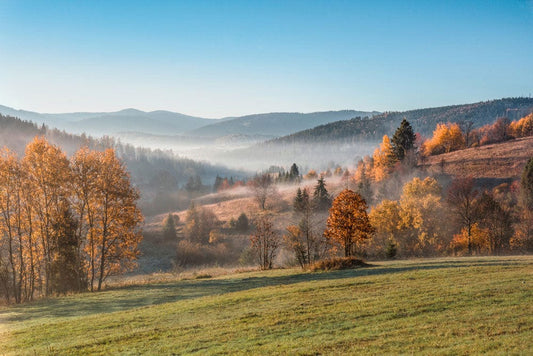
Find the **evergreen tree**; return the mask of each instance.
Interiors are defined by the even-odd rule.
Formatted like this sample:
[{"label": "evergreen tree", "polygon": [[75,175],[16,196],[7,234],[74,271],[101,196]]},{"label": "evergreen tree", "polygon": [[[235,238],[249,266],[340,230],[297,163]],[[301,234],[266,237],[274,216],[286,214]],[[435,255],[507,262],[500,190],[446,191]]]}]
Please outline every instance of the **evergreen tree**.
[{"label": "evergreen tree", "polygon": [[163,235],[166,239],[173,240],[177,239],[176,228],[176,222],[174,217],[170,212],[165,220],[165,222],[163,228]]},{"label": "evergreen tree", "polygon": [[331,205],[331,198],[327,190],[324,178],[320,177],[317,182],[314,192],[313,197],[313,205],[316,210],[320,211],[324,211],[329,209]]},{"label": "evergreen tree", "polygon": [[398,128],[395,132],[392,138],[392,149],[395,156],[397,160],[402,161],[405,157],[409,150],[414,149],[415,135],[413,129],[409,122],[404,118]]},{"label": "evergreen tree", "polygon": [[246,214],[245,213],[241,213],[238,218],[235,224],[235,227],[237,231],[242,232],[246,232],[249,228],[249,220]]},{"label": "evergreen tree", "polygon": [[299,176],[300,176],[298,165],[297,167],[296,163],[293,163],[293,164],[290,169],[289,178],[292,181],[299,180]]}]

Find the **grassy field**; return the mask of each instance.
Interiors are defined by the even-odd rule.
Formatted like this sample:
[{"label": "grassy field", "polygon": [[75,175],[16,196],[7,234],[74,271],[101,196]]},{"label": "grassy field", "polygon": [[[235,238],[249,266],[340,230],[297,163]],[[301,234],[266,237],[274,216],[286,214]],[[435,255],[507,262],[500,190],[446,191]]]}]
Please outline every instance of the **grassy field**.
[{"label": "grassy field", "polygon": [[373,263],[372,267],[357,270],[311,273],[294,270],[279,270],[264,272],[249,272],[206,279],[186,280],[115,288],[103,292],[55,298],[24,305],[0,309],[0,354],[231,354],[387,354],[410,353],[439,354],[533,354],[533,257],[489,257],[483,258],[433,259]]}]

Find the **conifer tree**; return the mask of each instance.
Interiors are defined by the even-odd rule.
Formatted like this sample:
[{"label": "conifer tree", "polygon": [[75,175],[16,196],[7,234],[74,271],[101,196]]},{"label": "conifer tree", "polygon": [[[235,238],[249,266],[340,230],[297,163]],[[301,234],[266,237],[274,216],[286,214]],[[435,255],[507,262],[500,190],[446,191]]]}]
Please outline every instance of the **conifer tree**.
[{"label": "conifer tree", "polygon": [[393,135],[392,140],[392,149],[394,154],[398,161],[402,161],[410,150],[414,148],[415,139],[415,135],[412,127],[409,122],[405,119],[403,119],[400,125]]},{"label": "conifer tree", "polygon": [[314,190],[313,197],[313,207],[318,211],[324,211],[329,209],[331,205],[331,198],[327,190],[324,177],[320,177],[318,180]]}]

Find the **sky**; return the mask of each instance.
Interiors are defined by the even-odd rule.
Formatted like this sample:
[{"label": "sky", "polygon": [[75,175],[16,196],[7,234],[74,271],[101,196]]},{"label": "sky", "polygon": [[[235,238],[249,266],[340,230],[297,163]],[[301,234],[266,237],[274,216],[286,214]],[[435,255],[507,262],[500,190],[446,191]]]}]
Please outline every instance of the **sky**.
[{"label": "sky", "polygon": [[42,112],[114,111],[129,108],[144,110],[168,110],[197,116],[214,118],[264,112],[307,112],[343,109],[393,111],[474,102],[506,97],[529,96],[533,93],[533,0],[431,1],[289,1],[234,0],[196,1],[53,1],[0,0],[0,104],[20,109]]}]

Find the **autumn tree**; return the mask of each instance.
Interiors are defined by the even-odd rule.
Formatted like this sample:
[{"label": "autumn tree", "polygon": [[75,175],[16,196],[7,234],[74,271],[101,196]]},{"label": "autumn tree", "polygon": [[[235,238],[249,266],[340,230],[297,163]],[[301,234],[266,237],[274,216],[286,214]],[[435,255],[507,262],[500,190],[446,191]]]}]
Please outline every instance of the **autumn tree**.
[{"label": "autumn tree", "polygon": [[516,138],[531,136],[533,135],[533,112],[517,121],[510,122],[509,129],[510,135]]},{"label": "autumn tree", "polygon": [[393,147],[388,136],[384,134],[382,142],[379,147],[375,150],[372,158],[374,163],[373,170],[373,177],[376,182],[380,182],[388,177],[396,161],[396,155],[393,149]]},{"label": "autumn tree", "polygon": [[371,179],[371,166],[369,162],[365,162],[364,160],[360,160],[357,165],[356,171],[354,176],[354,180],[356,185],[356,192],[360,194],[368,203],[372,203],[373,199],[373,195]]},{"label": "autumn tree", "polygon": [[402,161],[407,155],[410,150],[414,149],[414,145],[416,137],[413,129],[409,122],[404,118],[394,134],[391,141],[392,149],[394,155],[398,161]]},{"label": "autumn tree", "polygon": [[370,241],[369,249],[376,255],[381,256],[386,255],[387,246],[397,246],[399,245],[398,241],[401,235],[401,221],[400,206],[398,202],[389,200],[384,200],[374,207],[369,214],[370,221],[375,230],[375,237]]},{"label": "autumn tree", "polygon": [[130,269],[135,266],[135,260],[138,255],[138,245],[142,237],[139,226],[143,218],[136,204],[140,194],[131,184],[129,175],[124,165],[116,156],[114,150],[108,148],[101,156],[97,180],[98,192],[96,199],[96,204],[98,211],[95,223],[97,252],[96,256],[97,264],[97,276],[91,276],[91,282],[97,277],[98,282],[97,290],[101,290],[103,283],[107,277]]},{"label": "autumn tree", "polygon": [[530,158],[527,163],[521,176],[520,185],[519,187],[518,212],[519,221],[517,225],[516,234],[514,244],[515,246],[527,251],[533,251],[533,158]]},{"label": "autumn tree", "polygon": [[216,229],[220,222],[212,211],[203,207],[197,207],[193,202],[186,213],[184,232],[185,238],[191,241],[202,244],[208,244],[210,239],[211,232]]},{"label": "autumn tree", "polygon": [[478,192],[474,186],[474,180],[471,176],[464,178],[455,178],[452,182],[451,186],[448,192],[448,196],[447,200],[461,227],[461,228],[465,228],[468,250],[468,254],[472,254],[472,228],[479,218],[479,210],[477,207],[477,200]]},{"label": "autumn tree", "polygon": [[510,134],[511,129],[510,126],[510,120],[505,117],[501,117],[496,120],[493,124],[489,124],[484,126],[480,129],[481,135],[481,139],[480,144],[483,145],[494,143],[502,142],[508,140],[512,138]]},{"label": "autumn tree", "polygon": [[508,249],[510,240],[513,234],[512,223],[512,214],[509,208],[495,199],[493,195],[487,192],[484,192],[479,199],[479,208],[481,216],[480,227],[485,228],[488,233],[487,236],[488,240],[487,243],[490,254],[499,253]]},{"label": "autumn tree", "polygon": [[427,156],[441,154],[465,148],[465,139],[462,131],[457,123],[447,123],[445,124],[437,124],[437,126],[433,133],[433,137],[425,142],[423,148],[423,153]]},{"label": "autumn tree", "polygon": [[31,188],[32,212],[32,224],[39,241],[39,263],[36,268],[40,271],[40,287],[45,295],[49,295],[53,292],[51,284],[52,263],[56,257],[52,236],[54,232],[53,222],[55,217],[61,213],[61,204],[71,196],[69,181],[71,182],[71,172],[69,168],[69,162],[66,156],[59,147],[50,144],[43,138],[37,137],[26,147],[23,165],[26,171],[28,184]]},{"label": "autumn tree", "polygon": [[262,269],[272,269],[274,259],[281,245],[281,237],[277,231],[274,228],[271,217],[266,213],[262,213],[254,219],[255,231],[250,235],[251,249],[256,259]]},{"label": "autumn tree", "polygon": [[137,245],[141,236],[138,228],[142,218],[136,206],[138,194],[130,183],[128,174],[112,150],[98,152],[82,149],[75,154],[70,163],[62,151],[42,138],[36,137],[26,148],[24,159],[19,160],[7,150],[0,155],[0,267],[1,277],[10,284],[5,296],[13,295],[15,302],[33,299],[35,293],[47,295],[85,290],[89,284],[92,290],[96,282],[100,288],[108,275],[126,270],[132,266],[137,253]]},{"label": "autumn tree", "polygon": [[358,194],[349,189],[345,189],[334,199],[327,222],[327,227],[325,231],[326,238],[341,245],[344,250],[345,257],[356,255],[357,251],[357,245],[371,238],[375,230],[370,223],[367,211],[367,205],[364,199]]},{"label": "autumn tree", "polygon": [[416,177],[404,185],[399,203],[401,208],[400,213],[401,219],[402,241],[400,241],[402,251],[406,254],[411,255],[427,255],[434,254],[445,249],[448,242],[444,239],[448,236],[447,225],[442,223],[446,216],[441,197],[441,188],[437,181],[433,178],[429,177],[422,179]]}]

